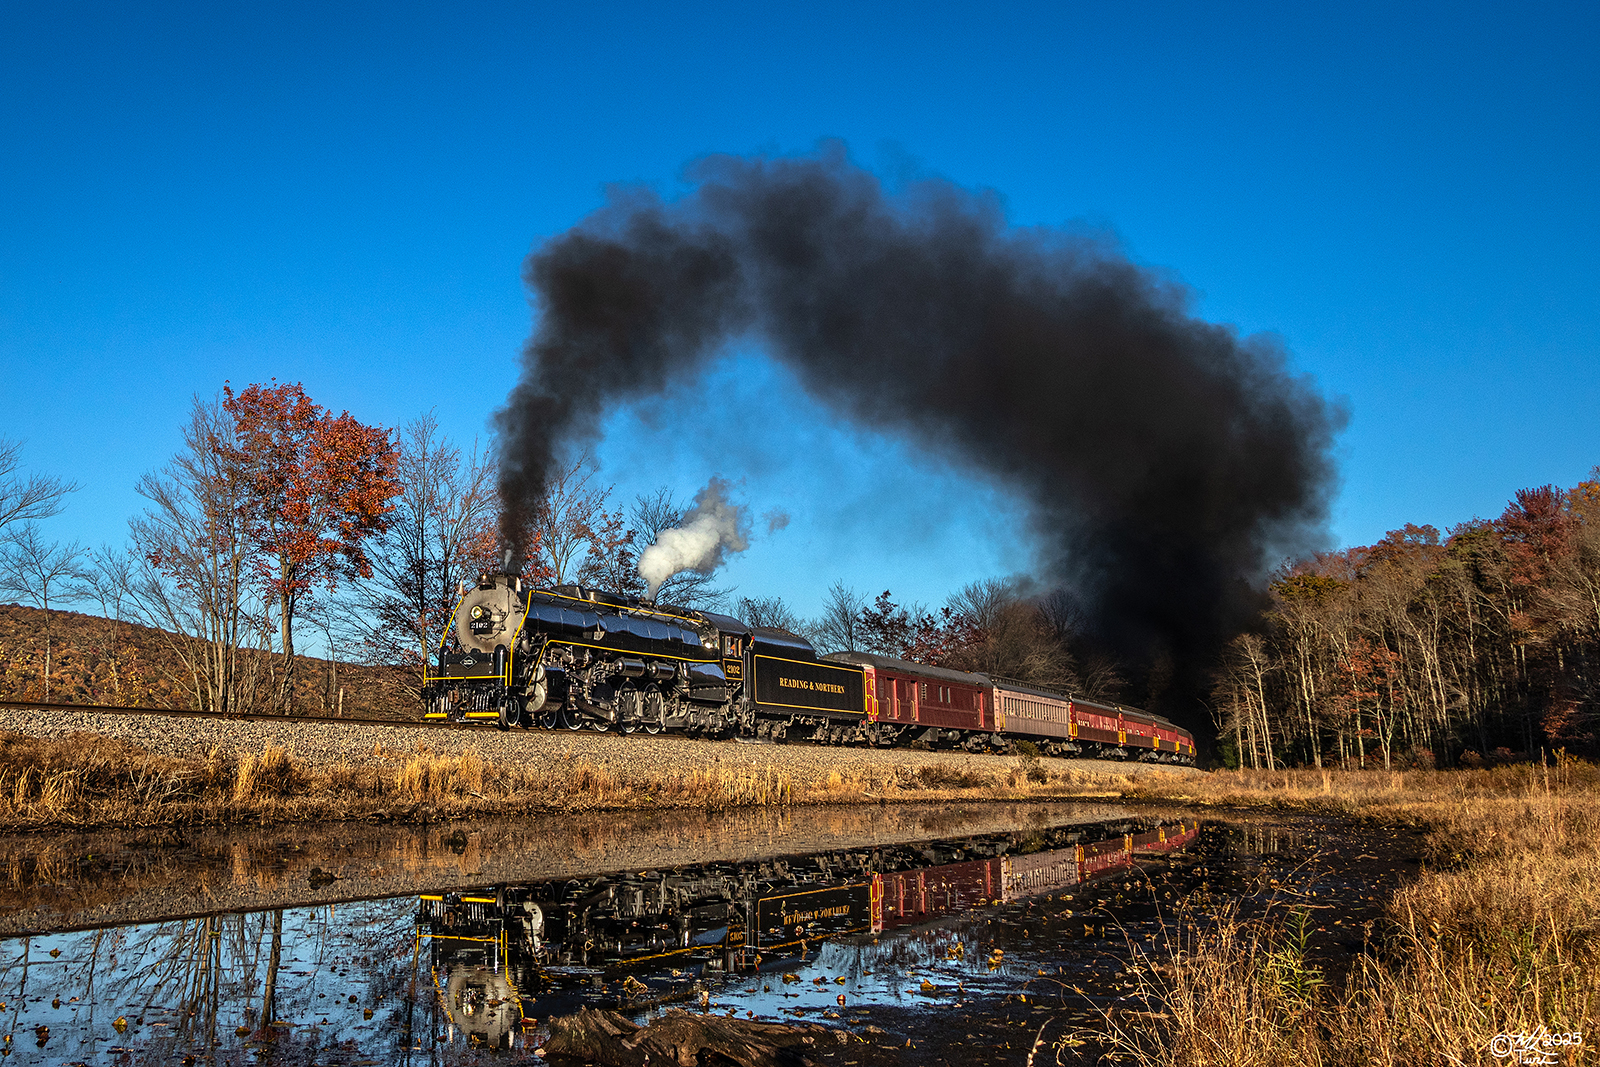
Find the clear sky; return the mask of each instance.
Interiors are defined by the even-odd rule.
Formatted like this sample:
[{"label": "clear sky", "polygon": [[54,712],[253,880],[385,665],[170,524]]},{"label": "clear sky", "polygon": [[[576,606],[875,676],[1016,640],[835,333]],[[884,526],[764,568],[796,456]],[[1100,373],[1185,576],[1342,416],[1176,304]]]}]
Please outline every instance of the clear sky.
[{"label": "clear sky", "polygon": [[[1517,487],[1580,480],[1600,459],[1600,14],[1595,4],[676,4],[0,3],[0,435],[25,439],[31,466],[83,484],[51,532],[90,543],[123,540],[138,476],[168,458],[192,395],[275,377],[365,421],[396,425],[432,407],[457,439],[488,438],[488,419],[513,382],[532,318],[518,269],[529,250],[601,205],[608,183],[644,183],[672,196],[686,163],[706,153],[805,152],[833,136],[889,180],[924,173],[998,191],[1016,225],[1086,224],[1116,233],[1132,257],[1187,282],[1203,317],[1281,336],[1298,368],[1350,405],[1333,533],[1338,544],[1368,543],[1407,521],[1440,525],[1497,514]],[[782,372],[751,352],[732,355],[700,390],[615,417],[599,457],[620,498],[667,483],[687,497],[714,472],[737,480],[754,510],[787,509],[790,527],[759,539],[728,573],[743,594],[780,594],[807,613],[834,579],[935,604],[964,581],[1028,566],[1005,500],[925,464],[893,443],[835,429]]]}]

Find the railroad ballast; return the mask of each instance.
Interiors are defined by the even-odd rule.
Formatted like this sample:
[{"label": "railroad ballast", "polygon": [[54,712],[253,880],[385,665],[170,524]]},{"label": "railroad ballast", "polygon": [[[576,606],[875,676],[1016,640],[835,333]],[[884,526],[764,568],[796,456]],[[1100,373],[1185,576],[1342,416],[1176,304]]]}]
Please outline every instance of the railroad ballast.
[{"label": "railroad ballast", "polygon": [[1193,763],[1195,747],[1190,733],[1158,715],[991,677],[853,651],[820,656],[806,640],[785,630],[753,626],[721,613],[675,608],[573,584],[548,590],[527,586],[516,575],[482,575],[475,587],[464,589],[450,629],[423,675],[427,718],[552,728],[686,733],[780,741],[790,737],[822,743],[884,745],[915,742],[974,751],[1010,752],[1018,741],[1032,741],[1044,754]]}]

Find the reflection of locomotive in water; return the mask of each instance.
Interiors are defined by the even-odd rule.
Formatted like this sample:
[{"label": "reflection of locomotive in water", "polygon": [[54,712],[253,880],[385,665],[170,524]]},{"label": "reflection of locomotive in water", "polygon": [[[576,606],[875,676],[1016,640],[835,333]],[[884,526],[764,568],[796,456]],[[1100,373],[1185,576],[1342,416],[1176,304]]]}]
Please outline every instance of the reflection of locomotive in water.
[{"label": "reflection of locomotive in water", "polygon": [[1048,755],[1079,755],[1192,763],[1195,749],[1191,734],[1162,717],[989,677],[862,653],[837,653],[819,658],[809,642],[784,630],[752,626],[718,613],[671,608],[573,585],[550,591],[526,589],[516,577],[486,575],[463,593],[454,621],[423,681],[428,718],[555,728],[658,732],[664,730],[782,740],[792,731],[814,742],[886,744],[910,741],[1007,752],[1018,739],[1037,743]]},{"label": "reflection of locomotive in water", "polygon": [[1182,849],[1198,835],[1197,821],[1155,826],[1120,822],[1040,831],[1023,840],[1007,835],[826,853],[810,856],[504,887],[486,892],[422,896],[417,934],[428,939],[439,993],[454,1025],[492,1047],[507,1047],[524,1019],[570,1011],[618,978],[627,992],[645,993],[643,979],[690,982],[707,974],[780,970],[813,953],[826,940],[854,934],[880,934],[988,905],[1045,894],[1130,867],[1137,858]]}]

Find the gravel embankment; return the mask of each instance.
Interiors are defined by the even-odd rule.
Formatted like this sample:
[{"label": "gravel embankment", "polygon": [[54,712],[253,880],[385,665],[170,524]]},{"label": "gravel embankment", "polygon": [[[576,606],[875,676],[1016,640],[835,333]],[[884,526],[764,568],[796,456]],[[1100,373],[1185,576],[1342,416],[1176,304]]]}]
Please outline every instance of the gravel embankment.
[{"label": "gravel embankment", "polygon": [[[1000,776],[1018,765],[1018,757],[947,752],[700,740],[671,735],[612,735],[589,731],[445,730],[423,727],[380,727],[329,720],[325,723],[251,722],[141,714],[135,715],[0,709],[0,729],[57,739],[83,730],[126,740],[163,755],[196,758],[218,749],[229,756],[261,752],[270,745],[285,749],[300,763],[313,767],[339,763],[388,763],[421,751],[455,756],[474,749],[482,760],[508,764],[585,760],[623,775],[634,769],[654,775],[685,774],[710,767],[738,769],[774,767],[800,781],[824,779],[831,770],[847,776],[940,765]],[[1151,774],[1201,774],[1191,768],[1114,761],[1044,759],[1043,764],[1054,774],[1106,775],[1126,778]]]}]

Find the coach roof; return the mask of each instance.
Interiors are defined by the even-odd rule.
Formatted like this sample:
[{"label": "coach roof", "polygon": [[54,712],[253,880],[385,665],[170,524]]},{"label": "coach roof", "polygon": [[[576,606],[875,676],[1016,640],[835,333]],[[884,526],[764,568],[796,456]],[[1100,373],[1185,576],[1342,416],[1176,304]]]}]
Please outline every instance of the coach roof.
[{"label": "coach roof", "polygon": [[936,679],[987,688],[992,685],[990,678],[983,674],[957,671],[864,652],[836,652],[822,658],[829,660],[865,666],[870,666],[931,679]]}]

